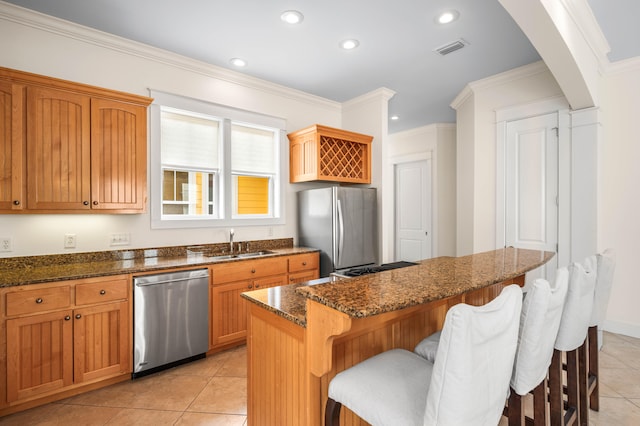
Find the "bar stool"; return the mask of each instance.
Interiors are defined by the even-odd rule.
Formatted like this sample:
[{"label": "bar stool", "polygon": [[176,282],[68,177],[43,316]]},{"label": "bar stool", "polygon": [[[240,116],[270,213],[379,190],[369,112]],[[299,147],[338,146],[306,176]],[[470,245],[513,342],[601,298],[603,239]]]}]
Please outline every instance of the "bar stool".
[{"label": "bar stool", "polygon": [[589,398],[589,407],[595,411],[599,411],[599,357],[598,330],[601,326],[605,316],[609,300],[610,292],[612,286],[615,267],[615,252],[611,249],[607,249],[602,253],[596,255],[597,261],[597,275],[594,298],[594,305],[588,331],[587,343],[588,353],[588,371],[587,388],[586,393]]},{"label": "bar stool", "polygon": [[524,425],[526,419],[521,397],[533,392],[534,413],[533,418],[533,425],[545,425],[547,421],[548,410],[547,397],[547,375],[553,354],[561,319],[568,287],[569,274],[566,267],[558,269],[553,287],[545,279],[536,279],[525,296],[520,321],[518,344],[510,385],[511,389],[506,410],[506,414],[509,420],[509,425]]},{"label": "bar stool", "polygon": [[[579,352],[586,350],[585,342],[593,308],[595,286],[596,280],[596,259],[595,255],[588,258],[582,263],[574,263],[569,266],[569,284],[566,298],[552,360],[549,370],[549,385],[550,417],[552,425],[565,425],[572,424],[576,421],[581,424],[588,424],[588,409],[585,410],[585,403],[580,404],[580,400],[586,401],[586,397],[580,398],[580,389],[586,389],[586,365],[579,366]],[[567,400],[565,408],[563,393],[563,369],[562,358],[564,353],[566,360],[566,369],[567,381],[566,386]]]},{"label": "bar stool", "polygon": [[394,349],[381,353],[337,374],[330,382],[325,417],[325,426],[339,425],[340,406],[345,405],[359,417],[375,426],[390,426],[471,424],[495,426],[499,421],[507,394],[517,343],[519,317],[522,305],[522,292],[518,285],[511,285],[504,288],[499,296],[484,306],[455,305],[447,312],[435,363],[430,362],[412,352],[402,349]]}]

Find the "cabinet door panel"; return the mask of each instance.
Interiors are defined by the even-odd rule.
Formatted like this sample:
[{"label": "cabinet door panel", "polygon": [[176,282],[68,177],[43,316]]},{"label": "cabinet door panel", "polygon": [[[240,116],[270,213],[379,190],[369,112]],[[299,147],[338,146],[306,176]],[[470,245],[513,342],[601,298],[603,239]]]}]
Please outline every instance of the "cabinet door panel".
[{"label": "cabinet door panel", "polygon": [[74,382],[78,383],[94,379],[127,372],[129,367],[129,326],[127,302],[120,302],[74,310]]},{"label": "cabinet door panel", "polygon": [[73,325],[71,319],[71,310],[43,314],[6,321],[7,335],[7,341],[12,343],[7,345],[7,400],[11,402],[27,398],[71,385],[73,380],[73,360],[72,355],[73,345],[72,341]]},{"label": "cabinet door panel", "polygon": [[25,166],[23,121],[24,117],[23,109],[24,101],[24,87],[6,82],[0,80],[0,158],[3,158],[0,162],[0,210],[10,211],[15,210],[22,210],[25,204],[24,195],[24,177]]},{"label": "cabinet door panel", "polygon": [[91,104],[92,132],[92,209],[126,210],[128,209],[143,210],[146,204],[146,167],[147,163],[146,148],[146,107],[115,101],[99,99],[93,99]]},{"label": "cabinet door panel", "polygon": [[287,285],[287,275],[278,275],[276,276],[268,277],[254,280],[253,285],[253,289],[262,289],[271,287]]},{"label": "cabinet door panel", "polygon": [[60,90],[30,87],[27,90],[27,145],[30,168],[28,176],[28,209],[52,209],[88,210],[90,206],[90,97]]},{"label": "cabinet door panel", "polygon": [[221,285],[212,287],[212,304],[213,308],[212,317],[213,322],[212,327],[212,345],[214,346],[241,340],[246,337],[247,323],[247,310],[244,299],[239,295],[243,292],[253,290],[253,284],[249,281],[243,281],[234,283]]},{"label": "cabinet door panel", "polygon": [[288,284],[299,283],[312,280],[319,278],[319,273],[317,269],[316,270],[312,270],[293,273],[289,274],[289,280]]}]

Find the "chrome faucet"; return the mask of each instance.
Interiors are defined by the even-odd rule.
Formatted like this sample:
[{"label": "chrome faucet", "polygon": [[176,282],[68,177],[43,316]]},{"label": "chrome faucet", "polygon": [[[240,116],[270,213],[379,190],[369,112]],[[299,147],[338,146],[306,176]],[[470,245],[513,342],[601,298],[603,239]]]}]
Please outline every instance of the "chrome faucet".
[{"label": "chrome faucet", "polygon": [[233,242],[234,236],[234,228],[230,229],[230,254],[232,254],[233,256],[234,250],[234,246]]}]

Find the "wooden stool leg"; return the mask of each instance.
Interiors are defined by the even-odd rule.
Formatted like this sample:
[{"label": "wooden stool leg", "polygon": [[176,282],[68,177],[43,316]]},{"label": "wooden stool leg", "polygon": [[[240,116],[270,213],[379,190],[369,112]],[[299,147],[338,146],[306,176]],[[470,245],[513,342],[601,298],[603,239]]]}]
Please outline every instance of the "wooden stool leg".
[{"label": "wooden stool leg", "polygon": [[547,425],[548,408],[547,399],[547,392],[548,382],[546,378],[533,390],[534,413],[533,424],[535,426],[542,426]]},{"label": "wooden stool leg", "polygon": [[575,350],[566,352],[567,376],[567,407],[565,415],[565,424],[572,424],[574,419],[577,419],[580,423],[579,412],[580,414],[579,385],[578,351],[579,350]]},{"label": "wooden stool leg", "polygon": [[599,356],[597,328],[598,327],[594,326],[589,328],[588,335],[588,383],[587,381],[589,392],[589,407],[595,411],[599,411]]},{"label": "wooden stool leg", "polygon": [[578,373],[579,405],[579,415],[580,425],[585,426],[589,425],[588,419],[589,415],[589,406],[588,383],[587,347],[588,343],[586,339],[585,342],[577,349],[578,355]]},{"label": "wooden stool leg", "polygon": [[325,426],[340,426],[340,413],[342,404],[328,397],[325,412]]},{"label": "wooden stool leg", "polygon": [[525,422],[524,405],[522,401],[522,397],[518,394],[512,389],[511,390],[510,395],[508,401],[507,413],[509,426],[525,426]]},{"label": "wooden stool leg", "polygon": [[564,401],[563,401],[562,352],[557,350],[554,350],[551,364],[549,368],[549,377],[548,381],[549,391],[550,419],[550,423],[555,426],[564,426]]}]

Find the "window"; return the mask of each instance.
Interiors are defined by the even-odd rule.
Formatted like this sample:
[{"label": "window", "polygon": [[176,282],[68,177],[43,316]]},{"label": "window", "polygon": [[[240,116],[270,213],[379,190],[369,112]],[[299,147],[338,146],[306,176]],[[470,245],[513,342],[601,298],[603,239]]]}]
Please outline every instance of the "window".
[{"label": "window", "polygon": [[283,120],[159,92],[153,92],[154,102],[151,108],[151,184],[152,189],[151,204],[152,228],[170,228],[237,225],[266,225],[283,223],[281,166],[288,164],[282,159]]}]

